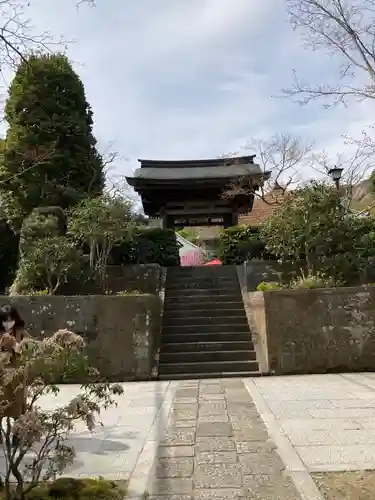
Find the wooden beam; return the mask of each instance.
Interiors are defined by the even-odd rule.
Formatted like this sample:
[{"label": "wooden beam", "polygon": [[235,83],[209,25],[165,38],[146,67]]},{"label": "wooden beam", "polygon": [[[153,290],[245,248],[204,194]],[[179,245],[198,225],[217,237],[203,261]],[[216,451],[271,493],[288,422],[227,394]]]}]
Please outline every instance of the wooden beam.
[{"label": "wooden beam", "polygon": [[216,214],[219,215],[232,213],[231,207],[223,207],[209,208],[206,210],[200,208],[198,209],[194,209],[190,208],[184,209],[173,209],[165,208],[165,212],[169,215],[177,217],[185,217],[183,218],[194,216],[209,217]]}]

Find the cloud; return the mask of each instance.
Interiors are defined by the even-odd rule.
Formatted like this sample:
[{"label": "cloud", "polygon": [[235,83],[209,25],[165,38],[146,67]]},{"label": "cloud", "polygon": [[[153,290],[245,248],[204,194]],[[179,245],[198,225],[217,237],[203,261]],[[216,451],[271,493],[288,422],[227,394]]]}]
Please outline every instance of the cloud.
[{"label": "cloud", "polygon": [[246,0],[141,0],[132,3],[121,0],[97,0],[97,8],[81,7],[78,13],[68,0],[33,0],[29,11],[37,30],[49,29],[54,33],[77,42],[68,46],[68,54],[84,82],[88,99],[94,111],[95,133],[103,149],[111,142],[125,160],[117,162],[117,173],[128,173],[137,166],[136,158],[195,158],[214,157],[230,151],[237,151],[253,136],[269,136],[276,132],[294,132],[316,142],[317,146],[334,151],[342,146],[342,134],[348,132],[355,135],[373,118],[373,106],[354,103],[351,107],[326,110],[318,103],[302,107],[288,100],[273,97],[291,82],[291,72],[294,67],[308,81],[319,81],[334,77],[334,66],[328,57],[304,51],[300,40],[287,23],[283,0],[257,2]]}]

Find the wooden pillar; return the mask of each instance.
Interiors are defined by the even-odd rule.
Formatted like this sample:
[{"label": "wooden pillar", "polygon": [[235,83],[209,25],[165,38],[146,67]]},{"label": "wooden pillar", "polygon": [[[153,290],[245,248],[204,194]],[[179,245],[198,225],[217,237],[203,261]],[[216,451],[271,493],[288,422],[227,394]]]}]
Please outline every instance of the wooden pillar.
[{"label": "wooden pillar", "polygon": [[238,215],[235,211],[235,213],[232,213],[224,215],[223,225],[225,229],[231,227],[236,226],[238,223]]},{"label": "wooden pillar", "polygon": [[223,218],[223,225],[224,229],[226,229],[232,226],[232,219],[231,214],[225,214]]},{"label": "wooden pillar", "polygon": [[174,217],[173,216],[169,216],[168,219],[167,229],[175,229]]},{"label": "wooden pillar", "polygon": [[167,225],[168,221],[167,219],[167,215],[164,210],[163,213],[162,212],[160,219],[161,217],[161,228],[163,229],[167,229]]},{"label": "wooden pillar", "polygon": [[171,215],[167,213],[164,213],[163,218],[163,229],[174,229],[174,216]]}]

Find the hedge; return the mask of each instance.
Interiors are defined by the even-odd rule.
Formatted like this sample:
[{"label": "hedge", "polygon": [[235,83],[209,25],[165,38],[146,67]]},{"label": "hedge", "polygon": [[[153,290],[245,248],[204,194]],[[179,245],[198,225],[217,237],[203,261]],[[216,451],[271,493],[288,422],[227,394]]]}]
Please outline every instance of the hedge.
[{"label": "hedge", "polygon": [[176,233],[172,230],[165,230],[158,228],[139,227],[136,231],[131,234],[128,238],[122,241],[120,245],[113,249],[111,256],[111,263],[115,265],[128,264],[146,264],[155,263],[161,266],[180,266],[179,249],[181,245],[177,242]]},{"label": "hedge", "polygon": [[258,230],[249,226],[235,226],[224,230],[221,232],[218,252],[218,257],[222,262],[224,264],[241,264],[245,261],[253,259],[262,259],[269,260],[274,258],[265,251],[265,243],[261,240],[260,235]]}]

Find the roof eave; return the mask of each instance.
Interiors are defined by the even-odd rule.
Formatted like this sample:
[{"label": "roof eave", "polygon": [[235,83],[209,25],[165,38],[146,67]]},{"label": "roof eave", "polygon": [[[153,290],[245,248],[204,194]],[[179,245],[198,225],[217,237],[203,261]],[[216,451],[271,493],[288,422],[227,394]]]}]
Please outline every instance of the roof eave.
[{"label": "roof eave", "polygon": [[204,178],[200,177],[192,178],[193,177],[185,178],[177,178],[167,179],[133,176],[127,176],[125,177],[128,184],[133,187],[150,186],[177,186],[193,184],[195,185],[198,183],[203,185],[206,184],[220,184],[224,185],[245,179],[253,180],[256,187],[262,186],[264,182],[270,178],[271,174],[270,172],[262,172],[260,173],[250,173],[247,175],[243,175],[223,177],[214,177]]},{"label": "roof eave", "polygon": [[238,157],[218,158],[212,159],[190,160],[156,160],[138,159],[138,162],[141,163],[141,168],[154,167],[171,167],[172,165],[175,167],[182,167],[195,166],[222,165],[220,166],[236,163],[254,163],[254,159],[256,156],[256,154]]}]

